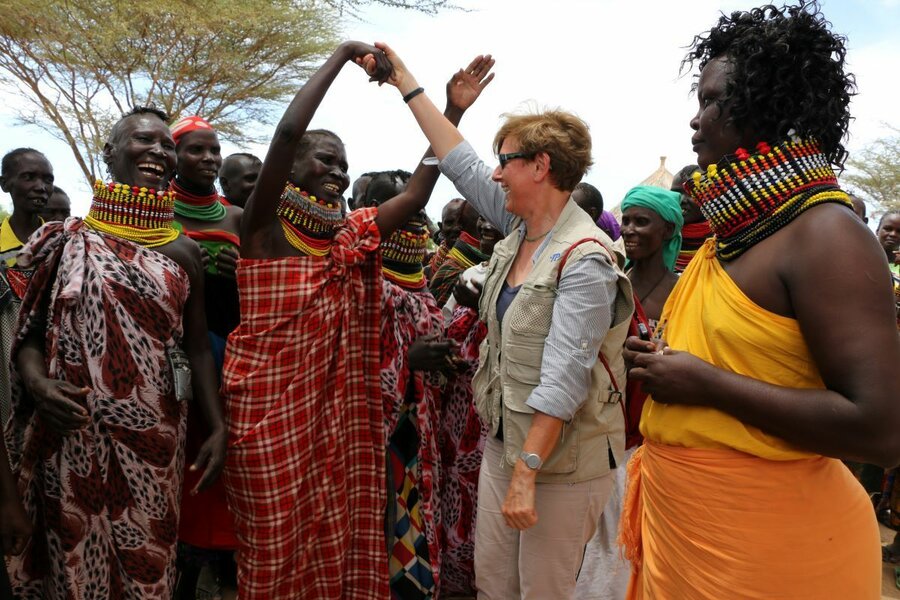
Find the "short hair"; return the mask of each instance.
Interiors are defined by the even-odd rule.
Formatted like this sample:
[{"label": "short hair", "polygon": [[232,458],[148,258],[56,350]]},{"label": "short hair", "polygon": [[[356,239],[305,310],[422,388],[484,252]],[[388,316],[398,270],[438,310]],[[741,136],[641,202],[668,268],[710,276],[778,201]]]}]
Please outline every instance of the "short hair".
[{"label": "short hair", "polygon": [[51,194],[60,194],[65,195],[68,199],[68,194],[61,188],[58,186],[54,185]]},{"label": "short hair", "polygon": [[12,175],[18,165],[18,160],[22,157],[28,154],[35,154],[45,159],[46,161],[46,156],[41,152],[35,149],[28,147],[20,147],[9,152],[3,156],[2,161],[0,161],[0,176],[5,177]]},{"label": "short hair", "polygon": [[316,140],[318,139],[330,137],[339,143],[343,146],[343,141],[337,134],[329,130],[323,129],[316,129],[306,131],[301,138],[296,148],[295,157],[300,157],[305,155],[313,145]]},{"label": "short hair", "polygon": [[604,202],[601,192],[594,186],[586,182],[579,182],[573,191],[581,191],[590,206],[596,209],[598,215],[602,214],[604,207]]},{"label": "short hair", "polygon": [[143,115],[153,115],[157,117],[168,127],[170,120],[169,115],[164,111],[152,105],[146,106],[136,105],[130,111],[126,113],[112,126],[107,142],[112,145],[118,142],[121,135],[122,124],[128,119],[134,116]]},{"label": "short hair", "polygon": [[581,180],[593,163],[591,156],[592,147],[588,125],[576,115],[556,109],[530,114],[504,114],[505,121],[494,137],[494,153],[498,155],[506,137],[515,137],[519,143],[520,151],[529,154],[545,152],[549,155],[551,176],[557,188],[563,191],[572,191]]},{"label": "short hair", "polygon": [[403,170],[393,170],[389,171],[377,172],[371,176],[371,180],[367,188],[366,195],[363,204],[365,206],[372,206],[379,205],[393,197],[397,189],[404,189],[412,174]]},{"label": "short hair", "polygon": [[842,143],[850,121],[849,102],[856,89],[854,76],[845,72],[846,38],[829,31],[830,24],[821,13],[817,3],[801,0],[799,5],[779,8],[769,5],[721,16],[713,29],[694,38],[681,67],[699,62],[700,71],[712,60],[721,57],[727,59],[729,67],[725,95],[716,102],[722,107],[729,102],[730,122],[740,130],[752,132],[762,140],[774,144],[786,139],[791,133],[804,138],[813,137],[820,143],[822,151],[831,163],[842,168],[848,154]]},{"label": "short hair", "polygon": [[682,185],[690,179],[695,172],[701,171],[699,165],[695,164],[690,164],[685,166],[675,173],[673,177],[673,182],[672,187],[674,187],[675,182],[681,182]]},{"label": "short hair", "polygon": [[219,173],[219,178],[227,177],[230,170],[229,168],[230,164],[229,161],[234,158],[245,158],[249,160],[254,164],[262,165],[262,161],[256,156],[250,153],[242,152],[238,152],[230,155],[225,158]]},{"label": "short hair", "polygon": [[881,229],[882,226],[885,219],[890,216],[900,216],[900,209],[891,209],[886,212],[880,217],[878,225],[877,230]]}]

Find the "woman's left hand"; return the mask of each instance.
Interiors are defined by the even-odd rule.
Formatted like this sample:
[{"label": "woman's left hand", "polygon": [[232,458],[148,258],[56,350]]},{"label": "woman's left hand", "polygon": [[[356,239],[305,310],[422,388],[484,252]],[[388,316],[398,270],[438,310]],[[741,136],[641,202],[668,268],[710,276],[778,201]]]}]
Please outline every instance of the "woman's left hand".
[{"label": "woman's left hand", "polygon": [[690,353],[677,351],[667,347],[660,353],[639,353],[634,356],[628,377],[642,382],[642,389],[653,397],[654,401],[670,404],[703,405],[718,369]]},{"label": "woman's left hand", "polygon": [[535,488],[536,472],[530,470],[522,471],[523,465],[517,464],[510,482],[507,494],[502,507],[502,513],[507,524],[510,528],[525,530],[534,526],[539,521],[535,506]]},{"label": "woman's left hand", "polygon": [[236,279],[236,269],[239,256],[239,252],[235,247],[228,246],[222,248],[217,255],[216,262],[216,267],[220,275],[231,279]]},{"label": "woman's left hand", "polygon": [[214,483],[220,474],[224,466],[227,442],[227,433],[223,427],[214,431],[206,440],[200,449],[196,459],[192,465],[190,470],[197,470],[205,466],[203,475],[190,494],[194,495],[206,489]]}]

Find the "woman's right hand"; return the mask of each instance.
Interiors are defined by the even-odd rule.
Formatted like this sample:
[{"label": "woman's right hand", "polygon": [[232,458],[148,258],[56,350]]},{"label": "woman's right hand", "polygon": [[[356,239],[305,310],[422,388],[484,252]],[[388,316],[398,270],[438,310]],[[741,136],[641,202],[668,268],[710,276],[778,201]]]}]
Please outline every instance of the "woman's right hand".
[{"label": "woman's right hand", "polygon": [[45,377],[37,377],[28,386],[28,391],[34,402],[36,411],[44,423],[59,433],[64,434],[84,427],[91,421],[86,409],[75,401],[85,398],[90,391],[89,387],[78,387],[69,382]]},{"label": "woman's right hand", "polygon": [[472,284],[478,291],[473,291],[461,275],[458,279],[453,289],[453,296],[456,298],[457,304],[476,310],[478,310],[480,297],[483,289],[483,284],[473,280]]},{"label": "woman's right hand", "polygon": [[655,338],[651,340],[644,340],[636,336],[631,336],[626,339],[623,354],[626,370],[630,370],[634,366],[634,360],[637,355],[651,353],[661,353],[668,345],[663,339]]}]

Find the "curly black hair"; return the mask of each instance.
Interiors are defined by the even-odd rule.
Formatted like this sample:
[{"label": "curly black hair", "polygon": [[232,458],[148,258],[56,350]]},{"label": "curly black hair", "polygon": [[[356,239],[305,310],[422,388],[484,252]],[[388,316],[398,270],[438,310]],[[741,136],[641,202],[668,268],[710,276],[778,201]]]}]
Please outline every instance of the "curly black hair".
[{"label": "curly black hair", "polygon": [[695,37],[681,66],[691,68],[698,62],[701,71],[713,58],[726,57],[729,62],[729,76],[724,97],[718,100],[720,106],[729,103],[731,121],[738,129],[753,132],[759,139],[774,143],[785,140],[792,129],[799,137],[816,137],[831,163],[842,169],[848,153],[842,143],[851,119],[848,106],[856,89],[854,75],[845,72],[846,37],[830,32],[831,23],[824,18],[816,1],[803,1],[798,5],[778,8],[771,5],[721,16],[716,26],[704,34]]},{"label": "curly black hair", "polygon": [[397,191],[405,188],[411,176],[410,172],[403,170],[391,170],[393,171],[376,172],[373,176],[368,186],[363,206],[377,206],[392,198]]}]

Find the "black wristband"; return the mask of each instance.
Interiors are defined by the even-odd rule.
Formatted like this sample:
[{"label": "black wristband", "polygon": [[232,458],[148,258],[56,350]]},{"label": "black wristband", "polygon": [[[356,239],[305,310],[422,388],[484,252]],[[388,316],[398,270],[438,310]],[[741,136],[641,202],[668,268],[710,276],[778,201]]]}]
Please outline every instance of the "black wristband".
[{"label": "black wristband", "polygon": [[404,103],[408,103],[415,97],[420,94],[424,92],[424,87],[418,87],[407,94],[403,98]]}]

